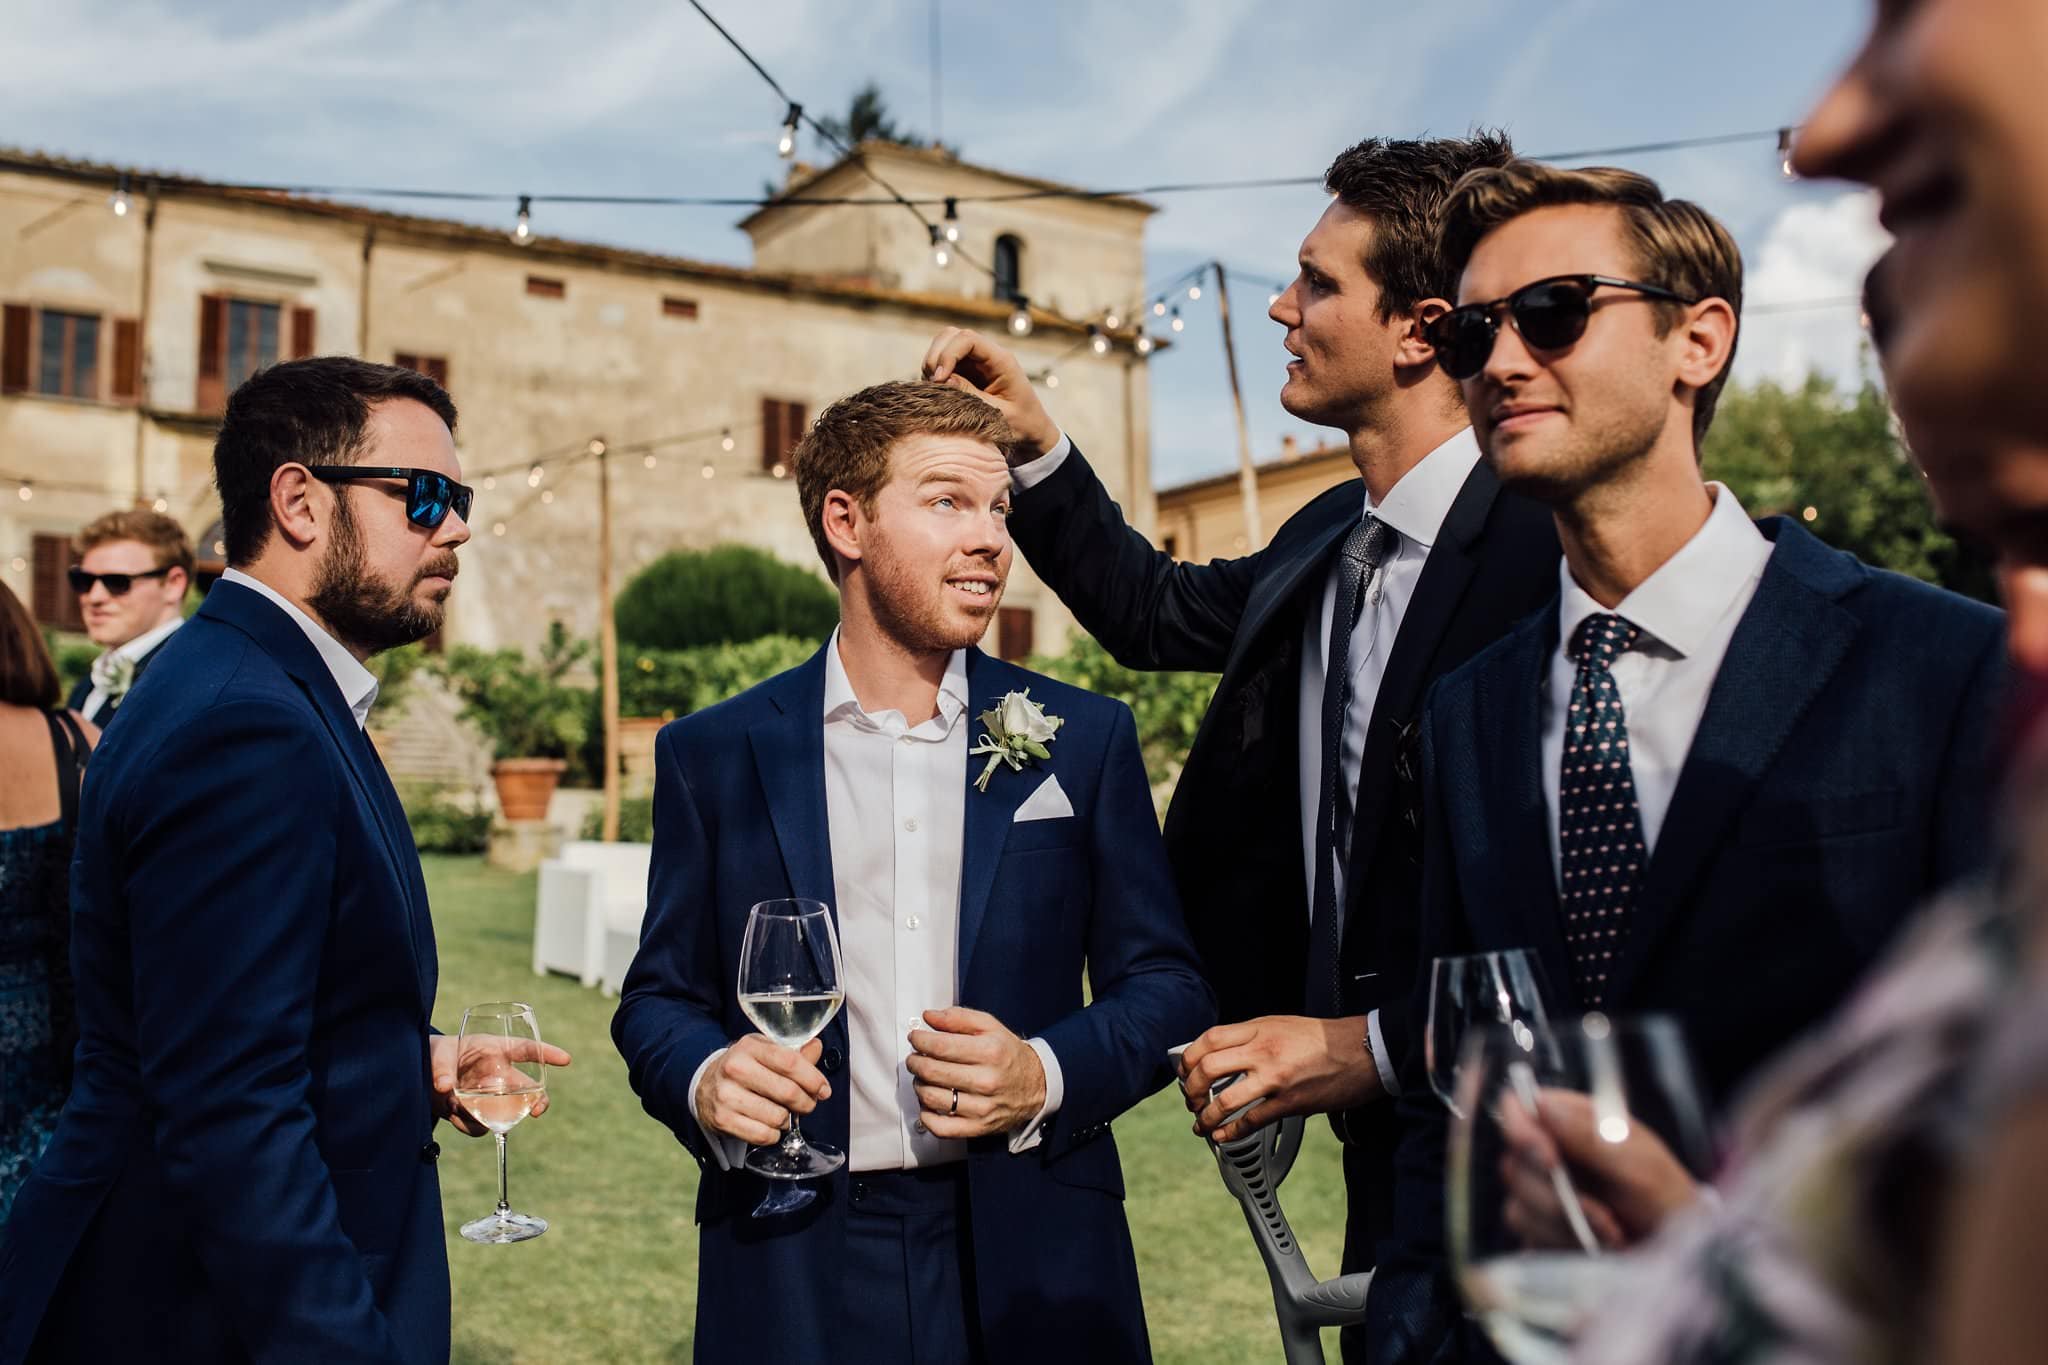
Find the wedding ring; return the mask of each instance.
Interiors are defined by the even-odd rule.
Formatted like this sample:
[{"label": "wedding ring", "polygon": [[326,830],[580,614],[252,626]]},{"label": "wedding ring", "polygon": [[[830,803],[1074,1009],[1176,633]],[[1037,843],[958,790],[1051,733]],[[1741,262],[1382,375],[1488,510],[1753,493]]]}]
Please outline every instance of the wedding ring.
[{"label": "wedding ring", "polygon": [[952,1091],[952,1100],[951,1105],[948,1111],[949,1116],[956,1116],[960,1099],[960,1093],[956,1087]]}]

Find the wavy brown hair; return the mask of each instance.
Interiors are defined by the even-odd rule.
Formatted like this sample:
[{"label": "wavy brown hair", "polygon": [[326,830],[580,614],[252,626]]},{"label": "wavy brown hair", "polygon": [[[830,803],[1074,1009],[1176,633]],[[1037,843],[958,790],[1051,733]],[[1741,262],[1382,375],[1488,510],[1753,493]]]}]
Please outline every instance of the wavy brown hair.
[{"label": "wavy brown hair", "polygon": [[61,698],[59,677],[41,632],[20,600],[4,583],[0,583],[0,703],[45,709],[57,705]]}]

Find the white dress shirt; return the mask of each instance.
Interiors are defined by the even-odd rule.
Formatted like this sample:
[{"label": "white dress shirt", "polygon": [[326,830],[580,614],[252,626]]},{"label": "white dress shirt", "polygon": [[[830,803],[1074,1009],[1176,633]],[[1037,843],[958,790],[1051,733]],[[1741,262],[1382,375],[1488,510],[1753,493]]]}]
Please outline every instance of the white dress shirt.
[{"label": "white dress shirt", "polygon": [[[1707,484],[1714,507],[1695,535],[1612,609],[1644,633],[1635,646],[1618,656],[1609,667],[1621,700],[1629,738],[1629,755],[1647,855],[1653,855],[1663,821],[1730,640],[1753,598],[1773,547],[1748,518],[1735,495],[1720,483]],[[1565,650],[1575,630],[1587,617],[1606,611],[1575,582],[1568,562],[1561,562],[1560,635],[1541,700],[1541,759],[1554,878],[1560,871],[1559,789],[1565,725],[1578,667]]]},{"label": "white dress shirt", "polygon": [[[138,662],[166,640],[183,622],[182,616],[175,617],[103,653],[100,657]],[[97,679],[79,709],[79,713],[89,721],[98,722],[98,711],[110,698]],[[94,661],[94,675],[96,680],[99,672],[99,659]]]},{"label": "white dress shirt", "polygon": [[[1432,546],[1449,511],[1481,455],[1469,426],[1442,443],[1402,476],[1377,508],[1368,491],[1362,512],[1377,517],[1401,537],[1393,555],[1383,559],[1349,642],[1350,693],[1340,750],[1346,784],[1357,792],[1367,734],[1388,658]],[[1339,584],[1339,565],[1333,557],[1318,608],[1305,622],[1299,683],[1298,781],[1300,786],[1302,842],[1307,902],[1303,910],[1312,916],[1323,744],[1321,722],[1329,643]],[[1052,451],[1013,470],[1013,481],[1026,490],[1053,474],[1073,448],[1064,433]],[[1368,1046],[1384,1088],[1391,1096],[1400,1094],[1397,1075],[1380,1032],[1378,1010],[1367,1018]],[[1335,903],[1344,904],[1344,859],[1338,861]]]},{"label": "white dress shirt", "polygon": [[[845,993],[850,1122],[849,1167],[855,1171],[911,1169],[962,1160],[968,1144],[934,1137],[925,1130],[908,1066],[910,1030],[927,1028],[922,1012],[958,1005],[958,926],[966,806],[969,697],[964,649],[953,652],[938,693],[938,715],[913,726],[895,709],[870,714],[861,706],[843,667],[836,630],[826,654],[823,722],[825,795]],[[1034,1148],[1063,1097],[1062,1071],[1048,1043],[1029,1038],[1045,1072],[1046,1099],[1036,1118],[1009,1137],[1012,1153]],[[745,1144],[723,1137],[712,1145],[727,1169],[741,1161]],[[689,1086],[692,1117],[702,1069]]]},{"label": "white dress shirt", "polygon": [[269,585],[235,568],[227,568],[218,581],[235,583],[259,593],[283,609],[300,628],[326,665],[360,729],[365,725],[379,688],[378,679],[337,640],[303,610]]}]

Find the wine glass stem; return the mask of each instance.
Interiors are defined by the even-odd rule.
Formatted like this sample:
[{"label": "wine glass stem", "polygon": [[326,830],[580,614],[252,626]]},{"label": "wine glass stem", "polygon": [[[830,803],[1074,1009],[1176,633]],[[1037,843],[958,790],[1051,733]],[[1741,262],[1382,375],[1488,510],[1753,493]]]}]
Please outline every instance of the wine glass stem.
[{"label": "wine glass stem", "polygon": [[507,1181],[507,1139],[504,1133],[495,1133],[496,1143],[498,1182],[498,1199],[496,1212],[501,1218],[509,1213]]},{"label": "wine glass stem", "polygon": [[780,1144],[782,1154],[786,1157],[794,1158],[800,1155],[805,1148],[806,1143],[796,1119],[792,1114],[790,1126]]}]

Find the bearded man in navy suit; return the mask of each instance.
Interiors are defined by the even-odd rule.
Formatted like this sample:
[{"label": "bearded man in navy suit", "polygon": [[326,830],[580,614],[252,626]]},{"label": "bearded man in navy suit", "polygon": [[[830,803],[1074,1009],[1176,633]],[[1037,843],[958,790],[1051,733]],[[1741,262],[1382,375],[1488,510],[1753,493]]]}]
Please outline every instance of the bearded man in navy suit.
[{"label": "bearded man in navy suit", "polygon": [[231,396],[214,453],[229,569],[123,702],[84,787],[72,895],[78,1043],[73,1088],[53,1138],[0,1238],[0,1361],[446,1362],[450,1348],[449,1284],[435,1158],[437,1120],[484,1131],[453,1103],[454,1043],[430,1029],[438,965],[425,888],[405,813],[363,728],[378,687],[364,660],[438,629],[468,533],[449,395],[414,371],[327,356],[261,370]]},{"label": "bearded man in navy suit", "polygon": [[[1214,1021],[1168,870],[1130,713],[1121,705],[988,657],[974,646],[994,619],[1010,564],[1008,427],[991,406],[939,384],[891,382],[848,396],[824,412],[792,457],[806,520],[841,593],[842,625],[811,662],[665,729],[659,740],[649,915],[612,1030],[647,1111],[673,1130],[701,1166],[697,1360],[754,1358],[910,1365],[1147,1361],[1149,1352],[1110,1121],[1169,1079],[1168,1051]],[[752,1032],[736,1000],[741,942],[753,903],[793,895],[830,905],[843,946],[846,1011],[799,1051]],[[766,1182],[742,1167],[746,1144],[773,1144],[792,1117],[848,1158],[801,1210],[755,1218]],[[1030,726],[1045,756],[1018,769],[977,752],[991,711]]]}]

